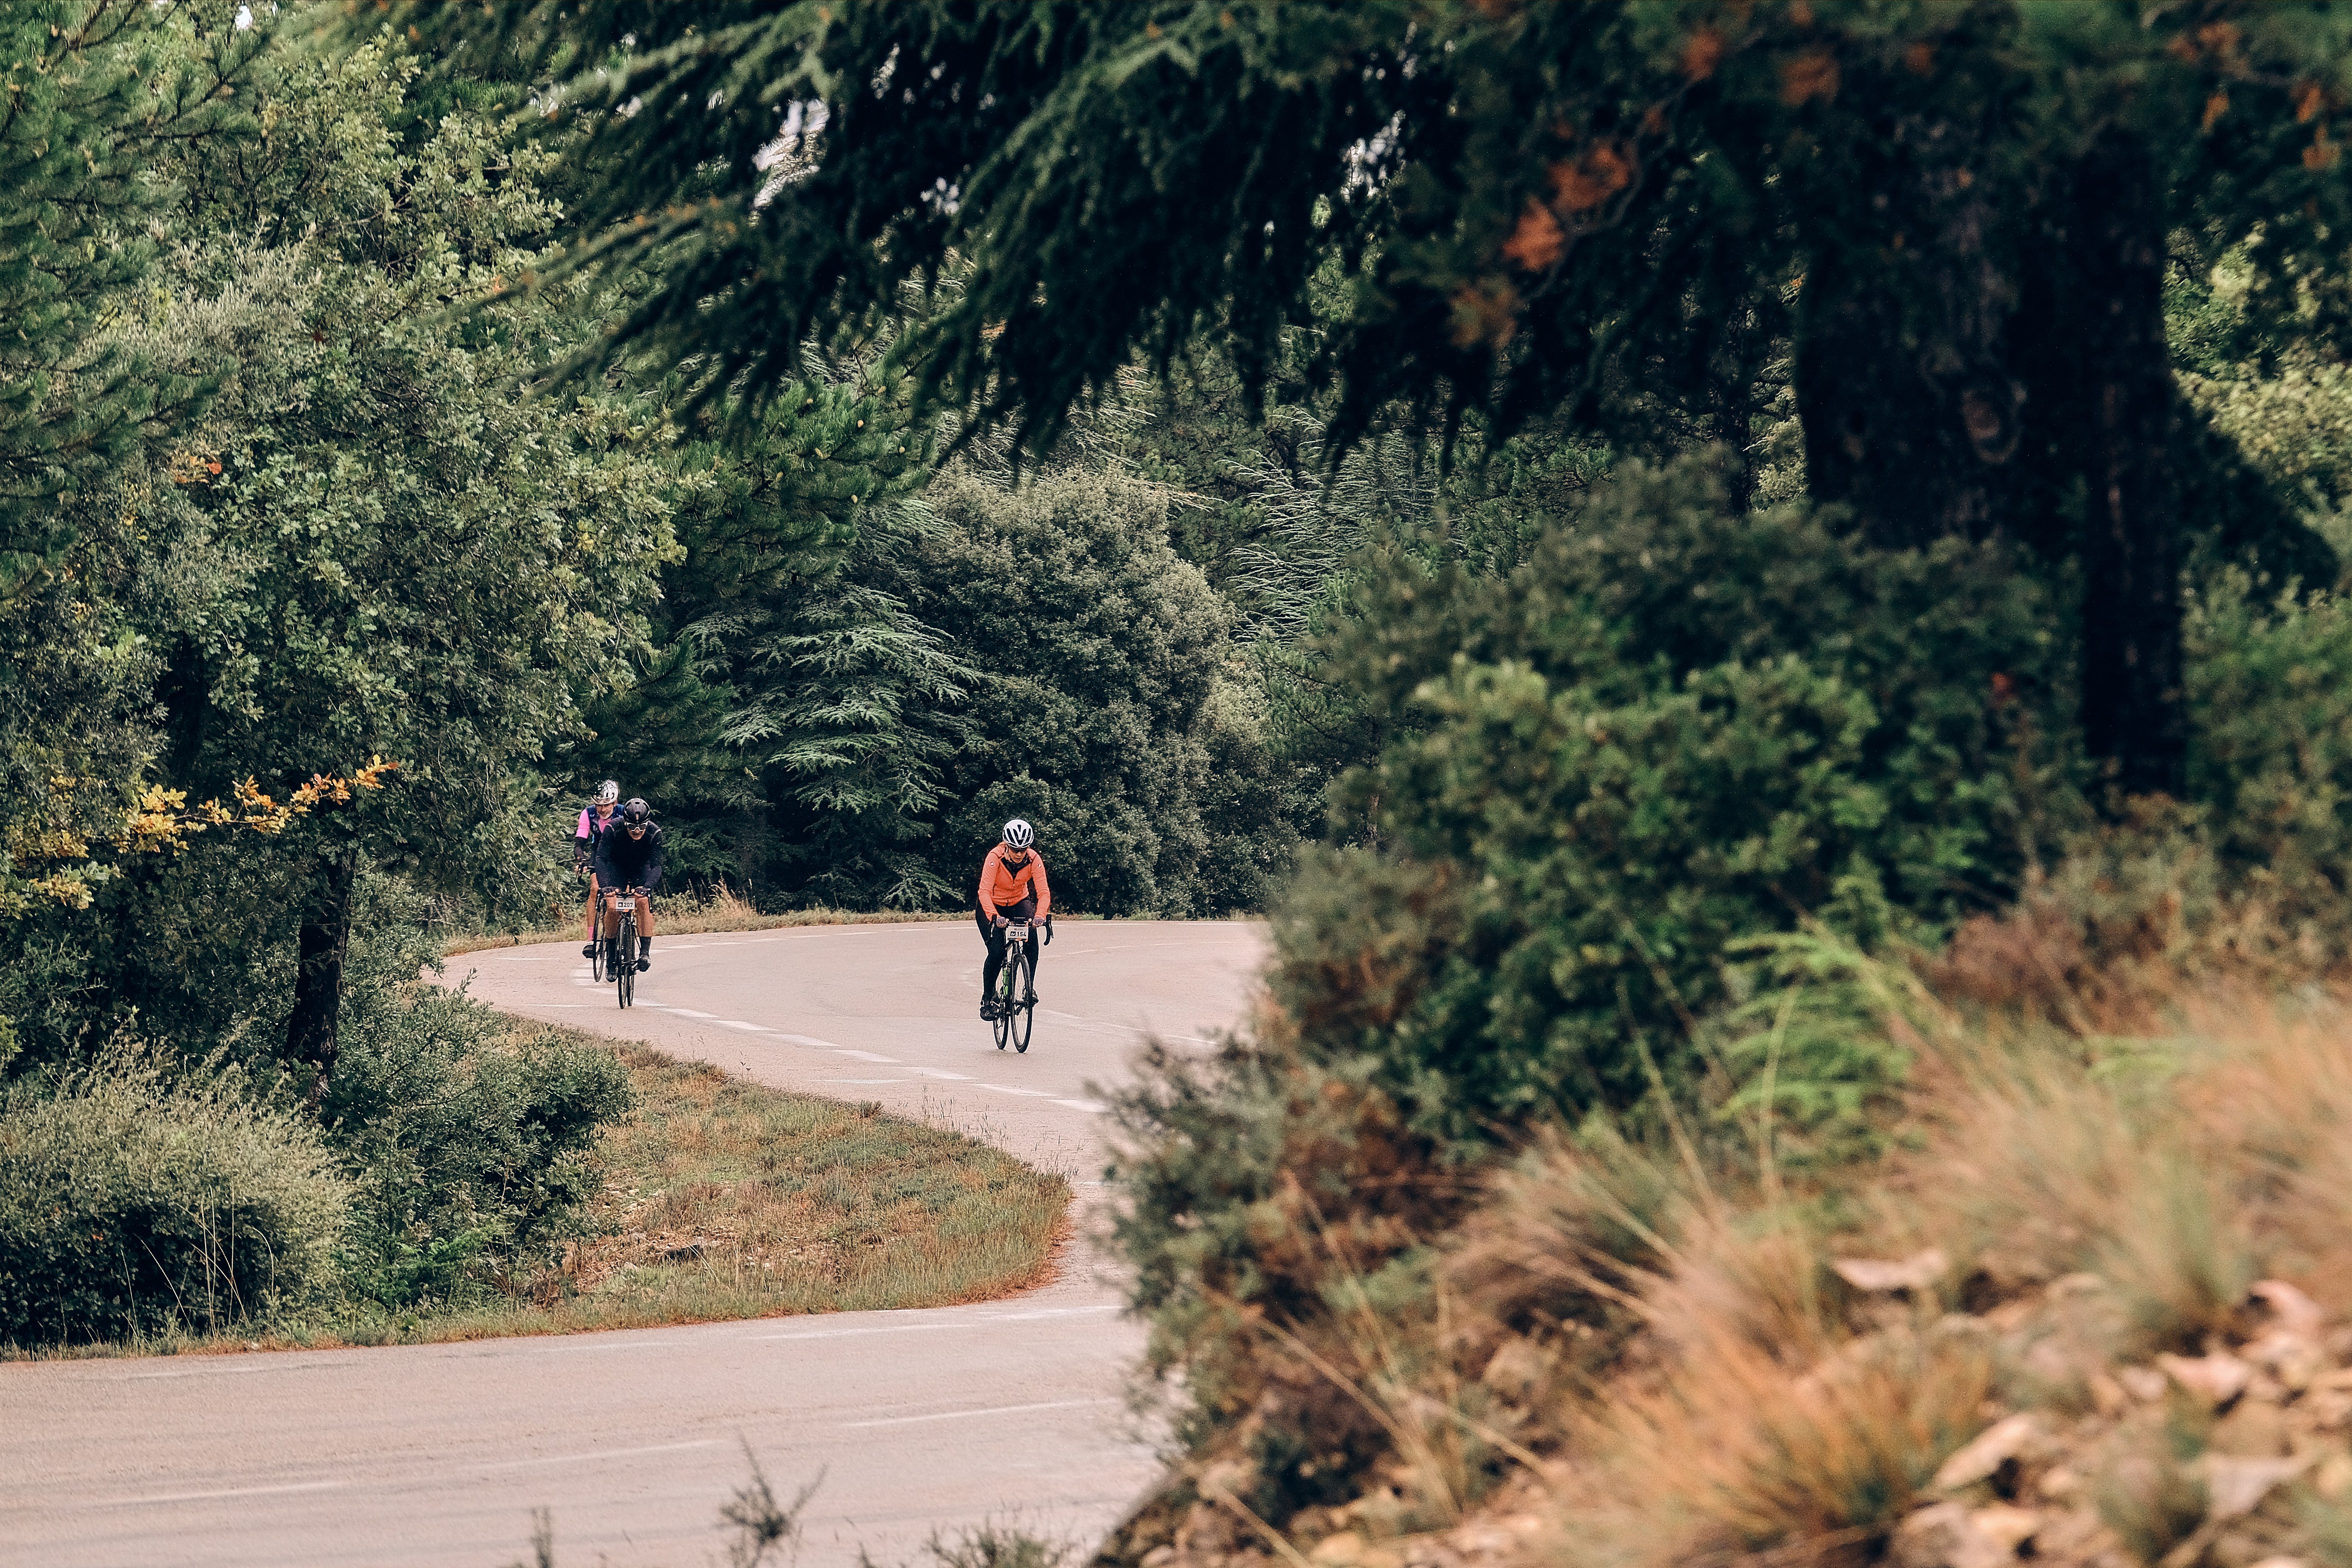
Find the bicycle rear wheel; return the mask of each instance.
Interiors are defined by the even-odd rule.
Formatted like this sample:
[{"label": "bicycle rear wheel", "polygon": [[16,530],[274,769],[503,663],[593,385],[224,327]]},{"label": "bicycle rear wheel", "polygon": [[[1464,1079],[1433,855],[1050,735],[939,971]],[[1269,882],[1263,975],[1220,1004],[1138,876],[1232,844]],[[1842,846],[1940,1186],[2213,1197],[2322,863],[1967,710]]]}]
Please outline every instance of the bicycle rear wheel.
[{"label": "bicycle rear wheel", "polygon": [[[1016,986],[1008,984],[1008,996],[1025,997],[1034,987],[1034,954],[1024,946],[1017,960],[1007,963],[1008,981],[1018,969],[1020,984]],[[1026,1054],[1034,1024],[1034,1005],[1024,1000],[1010,1005],[1018,1008],[1012,1026],[1016,1054]]]}]

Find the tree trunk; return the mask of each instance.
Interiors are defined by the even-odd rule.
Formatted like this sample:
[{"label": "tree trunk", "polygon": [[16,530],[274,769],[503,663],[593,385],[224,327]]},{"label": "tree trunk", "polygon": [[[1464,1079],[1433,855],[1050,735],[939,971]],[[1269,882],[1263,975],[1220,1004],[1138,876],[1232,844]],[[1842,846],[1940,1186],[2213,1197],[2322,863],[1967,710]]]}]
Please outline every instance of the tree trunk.
[{"label": "tree trunk", "polygon": [[2083,721],[2087,750],[2122,795],[2179,795],[2184,789],[2187,728],[2183,692],[2179,489],[2170,453],[2178,410],[2162,308],[2166,236],[2162,194],[2152,161],[2138,142],[2113,132],[2097,142],[2075,171],[2065,250],[2078,300],[2076,432],[2084,479]]},{"label": "tree trunk", "polygon": [[2013,370],[2011,323],[2020,300],[2012,261],[1996,244],[2005,226],[1998,192],[1970,171],[1977,149],[1967,129],[1947,121],[1908,118],[1896,121],[1863,184],[1886,198],[1864,229],[1829,237],[1813,258],[1803,284],[1796,363],[1799,411],[1805,436],[1809,483],[1815,499],[1849,505],[1873,542],[1887,548],[1920,548],[1946,536],[1983,539],[2014,525],[2026,405],[2025,387]]},{"label": "tree trunk", "polygon": [[352,916],[357,856],[349,851],[320,865],[319,879],[299,927],[294,1005],[288,1026],[286,1058],[290,1066],[310,1070],[313,1079],[307,1096],[313,1110],[323,1100],[339,1050],[338,1027],[342,971]]}]

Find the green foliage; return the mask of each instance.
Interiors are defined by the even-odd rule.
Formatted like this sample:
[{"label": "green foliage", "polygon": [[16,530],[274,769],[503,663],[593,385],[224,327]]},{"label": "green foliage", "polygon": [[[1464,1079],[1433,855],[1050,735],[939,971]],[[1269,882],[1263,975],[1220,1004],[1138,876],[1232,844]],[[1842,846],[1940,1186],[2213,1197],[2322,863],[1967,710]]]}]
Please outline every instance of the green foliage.
[{"label": "green foliage", "polygon": [[[1129,1297],[1150,1324],[1146,1363],[1160,1375],[1181,1372],[1178,1436],[1193,1447],[1237,1426],[1271,1392],[1286,1427],[1312,1434],[1316,1460],[1333,1478],[1356,1474],[1387,1446],[1377,1422],[1342,1389],[1289,1375],[1254,1331],[1260,1321],[1294,1325],[1319,1320],[1337,1280],[1406,1256],[1457,1207],[1462,1190],[1431,1175],[1437,1152],[1405,1126],[1394,1100],[1379,1087],[1374,1058],[1324,1060],[1300,1048],[1297,1036],[1278,1026],[1256,1040],[1229,1042],[1210,1060],[1155,1044],[1147,1049],[1135,1079],[1113,1096],[1121,1141],[1114,1173],[1129,1199],[1112,1222],[1118,1248],[1135,1272]],[[1308,1463],[1306,1475],[1276,1479],[1276,1517],[1307,1502],[1329,1500]]]},{"label": "green foliage", "polygon": [[[286,63],[269,95],[292,111],[272,126],[272,159],[255,166],[206,145],[192,156],[190,226],[201,233],[255,209],[306,200],[343,219],[290,236],[288,253],[252,258],[223,244],[192,264],[184,286],[195,294],[233,263],[254,279],[234,331],[240,362],[205,421],[173,449],[172,478],[195,512],[174,551],[212,572],[195,637],[179,637],[167,685],[174,775],[208,793],[250,774],[279,779],[353,768],[377,753],[403,763],[403,784],[356,836],[373,859],[400,858],[459,887],[499,858],[485,842],[517,805],[503,790],[551,739],[577,726],[573,692],[606,678],[634,640],[633,614],[671,544],[656,466],[627,453],[625,411],[585,401],[567,406],[520,395],[534,370],[582,325],[544,306],[451,328],[444,313],[528,263],[549,216],[533,182],[553,155],[509,142],[476,118],[453,114],[412,145],[390,136],[407,69],[370,49],[338,61]],[[320,144],[303,158],[303,129]]]},{"label": "green foliage", "polygon": [[[697,441],[676,455],[672,487],[681,558],[667,566],[652,618],[656,651],[646,670],[590,711],[595,737],[574,759],[583,784],[605,775],[635,779],[665,816],[677,873],[698,881],[725,877],[754,893],[818,885],[835,900],[858,904],[929,902],[938,894],[908,847],[938,794],[938,763],[955,742],[961,666],[903,607],[894,563],[920,519],[901,501],[928,474],[929,442],[910,426],[892,378],[865,365],[801,382],[735,442]],[[691,390],[675,380],[659,389],[665,403]]]},{"label": "green foliage", "polygon": [[933,846],[935,869],[962,896],[1004,820],[1021,815],[1034,823],[1053,872],[1055,897],[1074,909],[1105,913],[1190,912],[1203,894],[1197,875],[1209,837],[1199,798],[1209,763],[1201,727],[1223,658],[1229,615],[1197,571],[1178,560],[1166,542],[1166,496],[1154,487],[1097,476],[1052,475],[1017,491],[1000,489],[971,474],[950,470],[927,495],[938,524],[911,554],[911,609],[961,648],[974,667],[969,710],[975,732],[948,769],[950,809]]},{"label": "green foliage", "polygon": [[1788,1168],[1849,1165],[1884,1152],[1889,1113],[1913,1066],[1910,1054],[1889,1037],[1888,1018],[1900,1016],[1905,997],[1892,987],[1885,969],[1860,950],[1817,928],[1802,932],[1768,934],[1731,945],[1733,955],[1754,956],[1727,977],[1733,994],[1748,993],[1710,1022],[1722,1037],[1722,1067],[1736,1087],[1713,1108],[1717,1121],[1753,1135],[1758,1150],[1771,1149],[1775,1162]]},{"label": "green foliage", "polygon": [[461,994],[410,980],[419,943],[397,940],[374,960],[345,1005],[339,1069],[320,1113],[328,1136],[352,1173],[355,1199],[347,1264],[353,1295],[393,1307],[449,1301],[499,1278],[535,1273],[578,1227],[596,1179],[589,1153],[601,1129],[627,1112],[634,1102],[625,1068],[612,1053],[549,1034],[530,1034]]},{"label": "green foliage", "polygon": [[2228,882],[2270,903],[2286,931],[2301,932],[2328,954],[2352,951],[2352,884],[2346,879],[2352,861],[2352,605],[2333,594],[2303,597],[2259,587],[2242,571],[2220,574],[2193,603],[2190,617],[2190,703],[2199,720],[2190,755],[2192,801],[2205,809],[2205,832],[2226,868]]},{"label": "green foliage", "polygon": [[[34,996],[53,1043],[141,1012],[189,1049],[282,1026],[290,999],[320,1066],[331,1058],[333,967],[363,871],[391,868],[441,893],[539,911],[557,884],[530,841],[540,831],[537,767],[549,746],[581,733],[581,700],[625,675],[659,563],[672,553],[662,475],[627,407],[611,398],[534,399],[527,388],[566,342],[593,331],[591,301],[570,295],[457,320],[450,313],[530,261],[551,212],[534,183],[553,158],[464,110],[407,123],[408,67],[374,46],[332,58],[272,47],[247,61],[253,119],[173,144],[156,167],[178,197],[166,211],[175,243],[112,324],[114,335],[162,372],[205,378],[214,395],[200,420],[154,426],[59,512],[75,542],[33,595],[0,613],[0,634],[32,651],[0,710],[33,816],[9,846],[16,863],[63,862],[56,899],[99,890],[90,917],[48,919],[79,984]],[[105,853],[127,794],[156,771],[196,798],[225,798],[248,780],[280,799],[315,773],[348,773],[378,755],[401,763],[397,784],[267,838],[213,839],[173,867]],[[313,959],[288,980],[280,965],[300,931]]]},{"label": "green foliage", "polygon": [[1863,943],[1931,936],[2015,886],[2034,847],[2027,809],[2063,810],[2072,796],[2063,734],[2053,739],[2048,707],[2067,685],[2046,603],[2000,549],[1946,541],[1925,552],[1874,551],[1800,505],[1732,516],[1706,465],[1632,471],[1506,579],[1404,572],[1380,601],[1397,609],[1343,632],[1338,651],[1376,711],[1410,707],[1414,716],[1345,787],[1342,803],[1376,826],[1384,852],[1332,858],[1276,917],[1276,993],[1320,1050],[1372,1053],[1422,1128],[1465,1145],[1533,1115],[1626,1106],[1701,1072],[1694,1021],[1724,1001],[1726,944],[1813,915]]},{"label": "green foliage", "polygon": [[132,796],[152,750],[142,710],[156,663],[141,636],[140,596],[173,597],[138,524],[104,483],[112,463],[137,464],[140,444],[198,412],[220,369],[216,357],[192,358],[141,329],[158,247],[154,231],[174,192],[156,166],[178,142],[222,133],[243,119],[232,100],[258,47],[253,36],[205,24],[207,6],[117,0],[59,0],[10,6],[0,19],[9,107],[0,121],[0,313],[12,326],[0,348],[0,798],[7,802],[0,849],[0,919],[15,918],[34,903],[83,903],[104,871],[84,858],[89,838],[109,837]]},{"label": "green foliage", "polygon": [[[1676,0],[1586,7],[982,5],[845,8],[807,1],[760,14],[713,6],[394,7],[458,59],[553,77],[544,95],[614,174],[583,204],[567,268],[610,258],[678,257],[604,350],[710,360],[748,417],[794,383],[803,350],[849,351],[896,322],[918,409],[1013,424],[1033,458],[1050,458],[1074,408],[1104,399],[1137,361],[1197,391],[1191,351],[1207,334],[1225,345],[1251,424],[1269,386],[1329,389],[1328,460],[1400,422],[1454,439],[1467,421],[1503,435],[1554,416],[1612,447],[1657,455],[1708,440],[1744,455],[1793,415],[1815,500],[1853,505],[1859,526],[1890,548],[2000,534],[2082,576],[2084,742],[2125,795],[2181,790],[2179,567],[2235,460],[2176,395],[2163,305],[2168,242],[2208,264],[2237,249],[2260,330],[2293,319],[2323,353],[2352,328],[2352,289],[2306,286],[2352,211],[2352,191],[2319,110],[2352,54],[2342,14],[2308,3],[2231,11],[1932,1],[1722,10]],[[2326,554],[2248,493],[2252,534],[2294,546],[2272,569],[2311,577]],[[1224,466],[1251,446],[1213,438],[1171,444],[1171,467]],[[1198,544],[1221,572],[1237,518],[1224,502]],[[1766,475],[1743,462],[1729,489],[1743,508]],[[1318,316],[1303,363],[1294,329]]]},{"label": "green foliage", "polygon": [[0,1090],[0,1340],[22,1345],[126,1339],[169,1330],[217,1331],[247,1318],[300,1307],[331,1293],[352,1193],[309,1121],[259,1097],[243,1074],[212,1066],[176,1073],[159,1053],[119,1044],[47,1081],[22,1079]]},{"label": "green foliage", "polygon": [[0,312],[13,328],[0,352],[0,590],[13,594],[21,577],[69,539],[44,501],[75,489],[148,428],[168,427],[202,405],[205,380],[160,365],[115,328],[122,297],[140,284],[158,249],[151,226],[170,198],[170,184],[153,178],[155,159],[176,143],[215,134],[239,121],[231,100],[260,46],[256,36],[222,26],[211,5],[116,0],[29,0],[0,16],[0,58],[6,60],[7,112],[0,118]]}]

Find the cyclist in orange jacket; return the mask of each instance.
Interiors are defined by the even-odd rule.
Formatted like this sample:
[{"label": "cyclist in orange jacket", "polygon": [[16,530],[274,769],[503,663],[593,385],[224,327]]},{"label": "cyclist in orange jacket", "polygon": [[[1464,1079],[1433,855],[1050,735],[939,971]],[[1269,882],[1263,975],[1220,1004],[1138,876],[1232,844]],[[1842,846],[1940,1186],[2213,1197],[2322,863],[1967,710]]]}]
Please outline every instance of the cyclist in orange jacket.
[{"label": "cyclist in orange jacket", "polygon": [[994,1018],[993,989],[1006,961],[1006,941],[1003,931],[1010,920],[1034,921],[1045,926],[1042,938],[1032,942],[1031,988],[1024,1000],[1033,1004],[1037,1000],[1034,988],[1035,962],[1051,935],[1051,896],[1045,864],[1034,847],[1034,830],[1027,821],[1016,818],[1005,823],[1002,842],[989,851],[981,868],[975,919],[988,951],[982,983],[982,1018]]}]

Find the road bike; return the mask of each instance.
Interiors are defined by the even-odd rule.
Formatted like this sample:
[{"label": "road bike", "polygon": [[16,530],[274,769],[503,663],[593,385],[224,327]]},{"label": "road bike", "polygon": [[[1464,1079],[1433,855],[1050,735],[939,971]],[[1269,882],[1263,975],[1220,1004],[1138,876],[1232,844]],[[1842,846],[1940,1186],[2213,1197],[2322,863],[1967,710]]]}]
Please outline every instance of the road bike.
[{"label": "road bike", "polygon": [[1034,1025],[1035,954],[1033,945],[1038,925],[1029,921],[1013,920],[1004,927],[1004,963],[999,978],[992,1025],[996,1047],[1001,1051],[1011,1042],[1018,1053],[1026,1054]]},{"label": "road bike", "polygon": [[600,942],[604,968],[615,983],[618,1005],[624,1009],[633,1005],[638,947],[635,904],[638,889],[622,888],[607,894],[607,909],[618,910],[617,936]]}]

